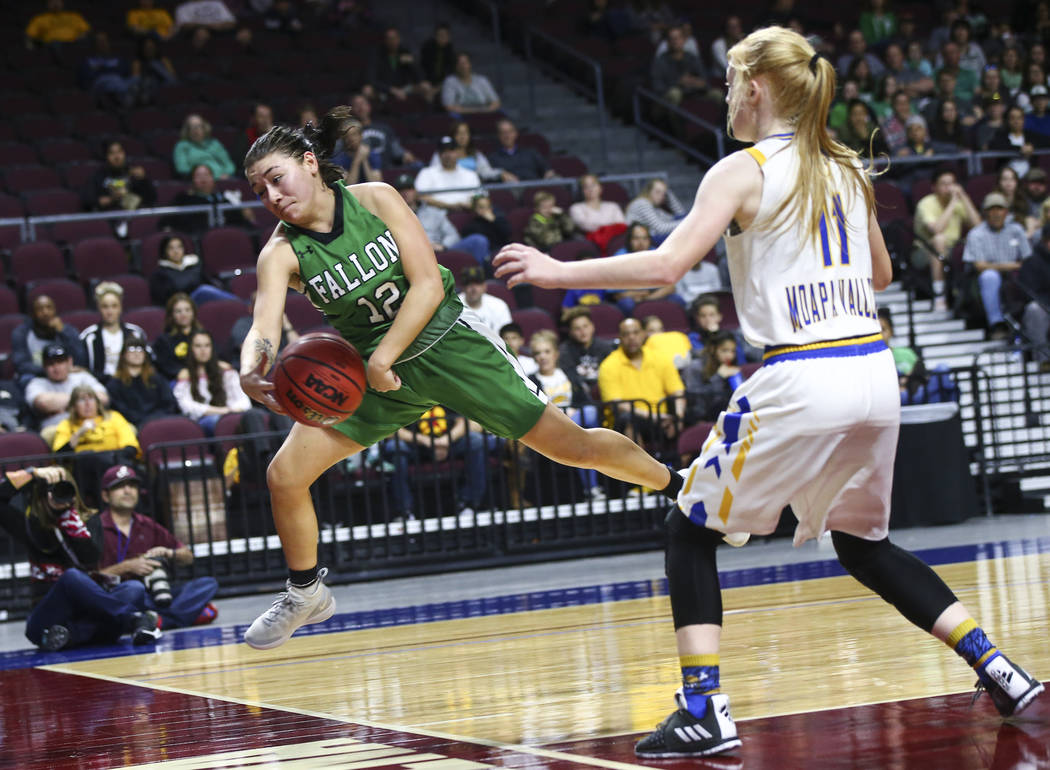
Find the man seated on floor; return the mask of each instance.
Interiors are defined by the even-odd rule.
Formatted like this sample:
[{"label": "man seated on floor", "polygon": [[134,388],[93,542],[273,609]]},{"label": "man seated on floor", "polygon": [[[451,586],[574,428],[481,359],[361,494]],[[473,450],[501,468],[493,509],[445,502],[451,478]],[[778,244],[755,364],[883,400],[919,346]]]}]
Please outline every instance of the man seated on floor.
[{"label": "man seated on floor", "polygon": [[103,553],[99,563],[102,573],[114,576],[123,581],[138,580],[146,585],[146,606],[160,615],[162,628],[167,629],[211,623],[217,615],[217,609],[210,601],[217,590],[217,580],[207,576],[192,579],[179,586],[173,585],[174,566],[187,566],[193,562],[193,552],[164,527],[151,518],[136,512],[139,501],[139,479],[131,465],[114,465],[105,472],[102,479],[102,498],[107,508],[89,522],[89,528],[102,529]]}]

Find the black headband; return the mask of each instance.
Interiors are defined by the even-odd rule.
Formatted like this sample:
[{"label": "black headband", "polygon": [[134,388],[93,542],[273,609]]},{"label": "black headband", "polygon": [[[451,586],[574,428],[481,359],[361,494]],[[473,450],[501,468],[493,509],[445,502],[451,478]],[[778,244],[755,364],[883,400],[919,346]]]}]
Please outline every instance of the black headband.
[{"label": "black headband", "polygon": [[812,73],[816,74],[817,69],[816,68],[817,62],[820,57],[820,53],[815,53],[809,61],[809,67]]}]

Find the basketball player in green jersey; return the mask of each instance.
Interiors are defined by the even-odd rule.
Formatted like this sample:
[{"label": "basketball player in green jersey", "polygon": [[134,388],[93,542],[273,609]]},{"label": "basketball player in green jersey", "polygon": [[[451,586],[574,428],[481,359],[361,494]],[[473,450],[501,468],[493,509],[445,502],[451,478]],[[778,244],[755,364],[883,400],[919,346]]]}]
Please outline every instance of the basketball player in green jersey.
[{"label": "basketball player in green jersey", "polygon": [[253,144],[244,161],[247,179],[266,209],[282,220],[257,258],[258,290],[251,327],[241,350],[241,383],[247,395],[280,413],[266,375],[275,360],[288,286],[307,294],[344,338],[353,343],[367,360],[368,389],[357,411],[338,425],[322,428],[296,423],[268,467],[267,479],[275,522],[289,568],[288,590],[245,632],[246,643],[262,650],[282,645],[299,626],[329,618],[336,606],[317,563],[318,524],[308,488],[327,468],[413,422],[428,408],[441,404],[477,422],[493,434],[517,440],[561,464],[594,469],[621,480],[658,489],[674,499],[682,479],[621,434],[606,429],[583,429],[545,399],[492,330],[460,304],[450,272],[439,264],[418,219],[393,188],[381,182],[343,186],[342,169],[327,160],[337,140],[356,123],[347,107],[337,107],[326,115],[318,128],[274,127]]}]

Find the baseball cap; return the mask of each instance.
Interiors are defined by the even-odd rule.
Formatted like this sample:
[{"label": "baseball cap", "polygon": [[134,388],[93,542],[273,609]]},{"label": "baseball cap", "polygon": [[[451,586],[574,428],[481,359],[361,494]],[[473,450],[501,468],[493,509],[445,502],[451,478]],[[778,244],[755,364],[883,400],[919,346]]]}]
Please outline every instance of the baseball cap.
[{"label": "baseball cap", "polygon": [[451,149],[455,149],[457,146],[455,142],[452,137],[448,136],[443,136],[439,142],[439,150]]},{"label": "baseball cap", "polygon": [[1046,172],[1042,169],[1038,167],[1031,167],[1023,177],[1024,181],[1041,181],[1045,182],[1047,178]]},{"label": "baseball cap", "polygon": [[45,362],[55,360],[63,359],[70,357],[70,353],[65,346],[65,345],[59,342],[52,342],[45,347],[43,353],[43,359]]},{"label": "baseball cap", "polygon": [[1030,97],[1041,96],[1046,96],[1050,95],[1046,86],[1040,85],[1034,85],[1030,90],[1029,95]]},{"label": "baseball cap", "polygon": [[1003,194],[996,192],[992,192],[985,197],[982,204],[982,210],[986,210],[993,207],[997,207],[1008,208],[1008,204],[1006,199]]},{"label": "baseball cap", "polygon": [[485,283],[486,281],[484,269],[479,266],[471,266],[463,269],[460,274],[460,283],[465,286],[472,283]]},{"label": "baseball cap", "polygon": [[107,490],[113,487],[124,483],[131,482],[139,483],[139,479],[133,468],[127,465],[115,465],[106,470],[102,478],[101,485],[102,489]]},{"label": "baseball cap", "polygon": [[395,184],[395,188],[399,190],[414,188],[414,179],[412,175],[407,173],[401,173],[396,179]]}]

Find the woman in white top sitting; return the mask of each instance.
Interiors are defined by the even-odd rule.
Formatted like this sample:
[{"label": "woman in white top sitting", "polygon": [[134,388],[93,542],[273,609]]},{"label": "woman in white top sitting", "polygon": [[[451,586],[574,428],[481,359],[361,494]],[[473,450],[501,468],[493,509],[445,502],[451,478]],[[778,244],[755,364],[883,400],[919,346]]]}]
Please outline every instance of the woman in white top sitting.
[{"label": "woman in white top sitting", "polygon": [[102,383],[115,374],[119,357],[126,337],[147,337],[141,326],[121,321],[124,290],[119,284],[112,281],[103,281],[96,286],[94,293],[96,305],[101,317],[100,322],[89,326],[81,332],[80,337],[87,351],[90,371]]},{"label": "woman in white top sitting", "polygon": [[623,224],[625,229],[627,223],[622,208],[615,202],[602,200],[602,187],[597,175],[588,173],[581,176],[578,181],[581,189],[583,200],[571,205],[568,214],[578,229],[585,233],[590,233],[608,225]]},{"label": "woman in white top sitting", "polygon": [[626,210],[627,222],[644,224],[648,229],[654,247],[662,242],[674,229],[684,216],[686,212],[682,204],[668,187],[664,180],[657,178],[649,181],[635,199],[631,201]]},{"label": "woman in white top sitting", "polygon": [[[485,155],[475,147],[469,125],[464,121],[459,121],[454,124],[451,135],[460,154],[456,165],[476,172],[482,181],[515,181],[504,177],[506,172],[493,168]],[[435,150],[430,160],[430,166],[441,168],[439,152]]]},{"label": "woman in white top sitting", "polygon": [[499,97],[487,77],[473,73],[471,58],[466,52],[459,52],[456,57],[454,73],[445,78],[442,84],[441,99],[443,107],[451,114],[462,114],[494,112],[499,110],[501,103]]},{"label": "woman in white top sitting", "polygon": [[238,371],[216,356],[211,334],[204,330],[197,330],[191,336],[187,367],[179,372],[173,389],[176,401],[182,413],[198,422],[208,436],[214,435],[215,425],[224,414],[247,412],[251,407],[251,401],[241,388]]}]

